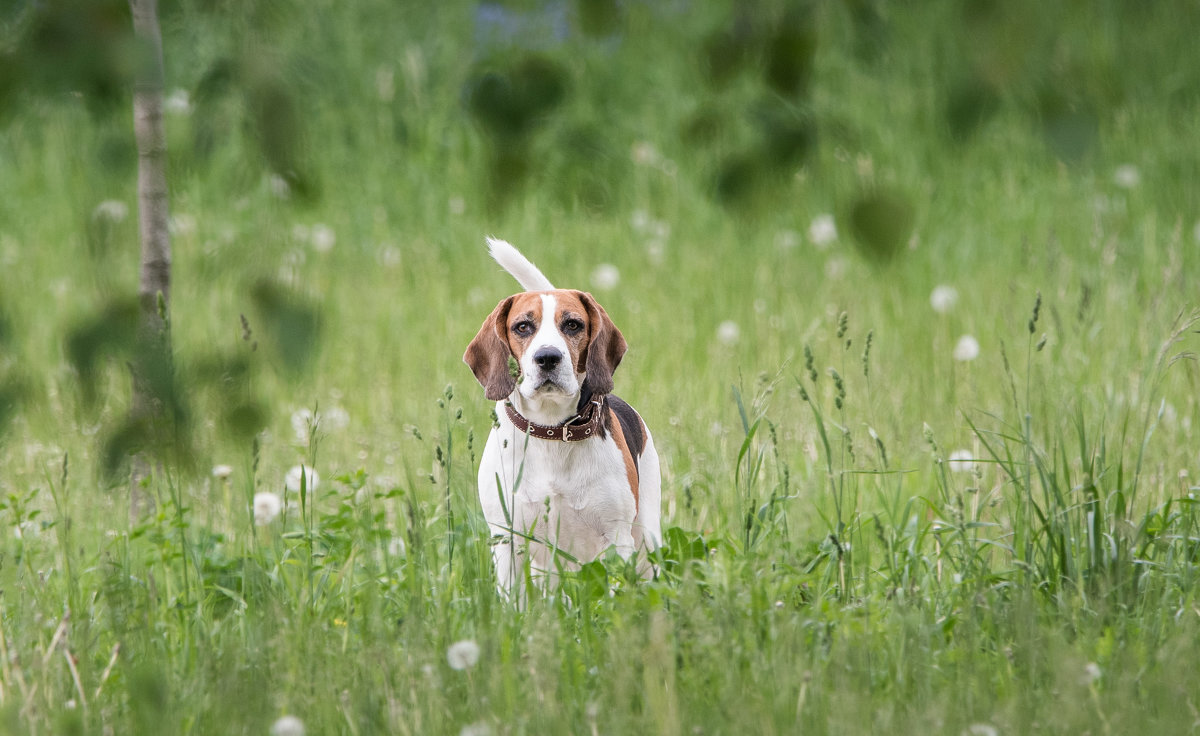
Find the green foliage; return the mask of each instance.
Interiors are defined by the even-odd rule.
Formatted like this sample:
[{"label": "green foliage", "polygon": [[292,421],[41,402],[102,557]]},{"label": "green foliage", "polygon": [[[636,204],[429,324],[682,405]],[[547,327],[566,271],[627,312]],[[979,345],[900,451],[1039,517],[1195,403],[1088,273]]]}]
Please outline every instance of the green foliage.
[{"label": "green foliage", "polygon": [[[691,3],[322,3],[191,1],[163,4],[174,272],[168,331],[140,334],[129,93],[128,11],[124,3],[21,3],[0,13],[0,470],[0,732],[265,734],[286,713],[315,733],[1111,733],[1192,731],[1200,571],[1195,284],[1200,282],[1197,9],[1177,4],[991,2]],[[490,532],[479,513],[475,475],[492,411],[459,358],[490,307],[517,287],[485,257],[483,234],[514,241],[558,284],[592,290],[630,341],[616,390],[642,412],[664,462],[664,545],[650,556],[654,580],[614,553],[579,565],[564,553],[553,590],[517,605],[494,591]],[[120,470],[130,451],[151,449],[154,462],[145,484],[158,510],[130,526]],[[139,365],[159,413],[130,418],[130,365]],[[456,670],[447,648],[464,639],[479,645],[478,663]],[[603,263],[618,268],[616,288],[592,276]]]}]

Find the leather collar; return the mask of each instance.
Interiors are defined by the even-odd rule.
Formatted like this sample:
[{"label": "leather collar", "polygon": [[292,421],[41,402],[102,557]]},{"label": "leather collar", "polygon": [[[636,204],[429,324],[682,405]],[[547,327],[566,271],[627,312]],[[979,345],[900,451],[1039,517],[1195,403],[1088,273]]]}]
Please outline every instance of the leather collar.
[{"label": "leather collar", "polygon": [[603,417],[604,395],[592,396],[590,401],[579,413],[560,424],[552,426],[539,425],[530,421],[518,413],[511,402],[505,402],[505,408],[508,419],[513,423],[518,431],[538,439],[568,442],[581,441],[600,435]]}]

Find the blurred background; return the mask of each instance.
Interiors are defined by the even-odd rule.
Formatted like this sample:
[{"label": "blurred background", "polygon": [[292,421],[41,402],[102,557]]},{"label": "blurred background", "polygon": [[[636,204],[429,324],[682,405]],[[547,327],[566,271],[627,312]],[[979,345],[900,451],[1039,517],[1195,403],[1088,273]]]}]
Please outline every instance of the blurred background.
[{"label": "blurred background", "polygon": [[[286,466],[312,450],[289,426],[299,411],[337,410],[348,416],[346,431],[331,432],[323,461],[343,471],[361,465],[397,484],[429,463],[410,435],[440,420],[437,399],[453,383],[472,427],[485,428],[488,409],[459,356],[492,305],[517,287],[484,254],[485,233],[512,240],[557,284],[595,291],[634,346],[616,384],[663,432],[682,485],[723,454],[738,417],[729,386],[755,393],[775,374],[796,372],[806,343],[826,362],[855,364],[869,329],[887,382],[872,400],[872,423],[919,446],[921,422],[941,420],[957,433],[956,407],[990,408],[1007,399],[999,351],[1005,338],[1020,345],[1036,292],[1044,292],[1055,375],[1066,387],[1095,384],[1097,407],[1129,399],[1129,377],[1195,293],[1200,243],[1200,6],[1192,2],[882,1],[567,0],[439,3],[180,0],[161,2],[174,289],[170,317],[178,377],[169,389],[197,468],[245,454],[256,436],[270,465]],[[38,472],[38,448],[78,443],[85,462],[116,466],[142,438],[121,438],[129,391],[124,357],[138,272],[136,166],[130,91],[139,56],[127,4],[118,0],[8,0],[0,15],[0,392],[5,428],[28,444],[6,448],[22,473]],[[780,429],[801,448],[812,438],[797,416]],[[834,333],[841,313],[849,314],[855,352]]]}]

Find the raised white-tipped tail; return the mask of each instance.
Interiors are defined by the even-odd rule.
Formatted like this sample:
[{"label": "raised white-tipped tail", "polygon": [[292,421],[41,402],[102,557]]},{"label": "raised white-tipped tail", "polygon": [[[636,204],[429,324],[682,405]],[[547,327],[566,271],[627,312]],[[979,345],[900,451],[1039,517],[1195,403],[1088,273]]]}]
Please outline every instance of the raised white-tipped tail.
[{"label": "raised white-tipped tail", "polygon": [[486,239],[490,254],[507,272],[511,274],[526,291],[536,291],[551,290],[555,288],[542,272],[512,245],[503,240],[487,237]]}]

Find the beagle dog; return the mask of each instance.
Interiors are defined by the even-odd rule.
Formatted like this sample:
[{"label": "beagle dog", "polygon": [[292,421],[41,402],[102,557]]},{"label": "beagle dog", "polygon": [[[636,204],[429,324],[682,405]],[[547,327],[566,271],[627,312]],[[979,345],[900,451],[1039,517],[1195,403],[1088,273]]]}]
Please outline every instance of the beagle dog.
[{"label": "beagle dog", "polygon": [[[625,339],[604,310],[589,293],[555,288],[519,251],[505,241],[488,238],[490,255],[527,290],[501,300],[466,349],[464,359],[485,391],[486,398],[497,401],[494,426],[483,451],[478,476],[480,503],[494,538],[493,557],[499,588],[509,594],[523,590],[526,566],[537,582],[597,558],[612,546],[624,559],[660,546],[660,462],[647,426],[631,407],[612,393],[614,373],[627,348]],[[643,557],[638,570],[649,577],[653,567]]]}]

